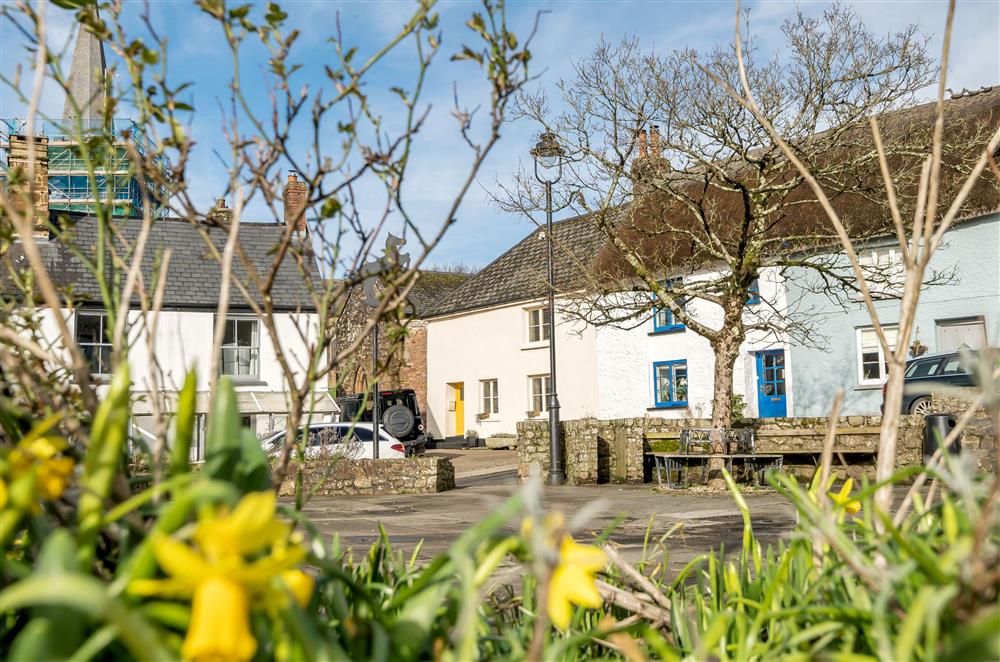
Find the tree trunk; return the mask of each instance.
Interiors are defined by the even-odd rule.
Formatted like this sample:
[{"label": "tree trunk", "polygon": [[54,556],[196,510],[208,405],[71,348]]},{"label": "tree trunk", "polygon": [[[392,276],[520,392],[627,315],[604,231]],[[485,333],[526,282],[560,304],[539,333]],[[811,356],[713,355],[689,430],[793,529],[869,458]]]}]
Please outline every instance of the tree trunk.
[{"label": "tree trunk", "polygon": [[[725,452],[723,445],[724,437],[722,430],[731,426],[734,366],[745,336],[741,318],[742,306],[727,306],[723,327],[719,335],[711,343],[715,361],[711,428],[719,433],[717,438],[713,432],[712,445],[712,453]],[[708,486],[715,488],[724,488],[725,483],[721,473],[725,462],[720,458],[710,459]]]}]

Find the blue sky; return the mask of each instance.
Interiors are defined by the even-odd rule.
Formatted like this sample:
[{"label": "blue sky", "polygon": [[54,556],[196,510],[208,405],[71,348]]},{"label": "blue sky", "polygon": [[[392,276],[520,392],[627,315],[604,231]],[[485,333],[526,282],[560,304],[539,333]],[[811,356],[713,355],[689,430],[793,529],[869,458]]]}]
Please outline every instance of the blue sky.
[{"label": "blue sky", "polygon": [[[521,37],[527,36],[538,12],[544,12],[533,47],[532,72],[542,76],[533,85],[551,89],[559,78],[571,75],[573,62],[589,54],[602,36],[611,42],[636,35],[644,46],[662,51],[688,47],[702,50],[732,40],[734,16],[733,2],[625,2],[568,0],[559,2],[509,2],[509,25]],[[469,165],[470,157],[460,142],[452,112],[454,87],[469,108],[486,102],[482,75],[474,64],[448,60],[470,37],[463,24],[479,2],[440,2],[443,47],[429,77],[423,100],[432,107],[427,123],[417,140],[415,156],[404,191],[410,210],[424,229],[438,227]],[[220,105],[227,98],[228,54],[216,23],[185,1],[159,0],[149,4],[156,27],[170,39],[170,67],[175,81],[191,80],[191,99],[197,111],[189,128],[198,145],[190,168],[190,185],[196,198],[208,206],[225,186],[225,175],[214,152],[226,148],[220,136]],[[505,251],[531,229],[531,221],[503,213],[490,202],[489,190],[528,160],[527,151],[534,143],[537,128],[524,121],[505,125],[502,140],[487,163],[442,244],[431,254],[430,263],[483,265]],[[414,8],[411,2],[345,2],[298,0],[282,3],[290,15],[288,24],[303,31],[298,56],[310,61],[299,80],[313,83],[322,63],[333,62],[333,50],[325,39],[335,31],[334,20],[339,12],[346,41],[367,54],[391,37]],[[958,2],[948,87],[958,90],[1000,83],[1000,1]],[[852,5],[871,30],[882,35],[916,21],[932,38],[931,51],[939,53],[946,8],[945,2],[898,2],[857,2]],[[411,84],[415,71],[412,45],[404,44],[380,67],[370,82],[374,98],[390,102],[389,86]],[[773,51],[780,41],[779,24],[796,8],[792,2],[751,2],[751,28],[763,50]],[[27,66],[27,56],[20,38],[5,19],[0,25],[0,70],[10,78],[18,65]],[[51,8],[50,46],[61,49],[73,36],[70,14]],[[249,51],[240,65],[259,84],[265,66],[262,52]],[[21,116],[24,108],[6,87],[0,94],[0,117]],[[43,111],[58,116],[64,100],[58,92],[48,92],[43,102]],[[399,106],[384,106],[389,125],[400,122]],[[262,104],[268,104],[265,86],[258,84],[249,93]],[[828,3],[801,3],[808,13],[819,13]],[[135,0],[125,0],[132,21],[141,7]],[[250,205],[248,217],[266,218],[263,207]],[[374,202],[361,208],[373,216],[379,206]]]}]

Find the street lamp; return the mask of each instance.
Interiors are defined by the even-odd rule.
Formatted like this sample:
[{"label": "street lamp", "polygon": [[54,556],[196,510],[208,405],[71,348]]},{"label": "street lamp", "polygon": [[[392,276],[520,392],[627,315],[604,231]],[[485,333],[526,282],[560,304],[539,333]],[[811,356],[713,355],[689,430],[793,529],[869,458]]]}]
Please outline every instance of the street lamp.
[{"label": "street lamp", "polygon": [[[550,390],[548,401],[550,448],[550,466],[547,481],[549,485],[559,485],[565,483],[566,479],[559,427],[560,421],[556,382],[555,310],[554,250],[552,224],[552,185],[560,180],[565,151],[559,145],[556,135],[550,131],[545,131],[534,148],[530,152],[534,160],[534,172],[536,179],[545,186],[546,208],[547,266],[548,274],[548,318],[550,334],[549,340]],[[548,172],[545,177],[540,169]]]}]

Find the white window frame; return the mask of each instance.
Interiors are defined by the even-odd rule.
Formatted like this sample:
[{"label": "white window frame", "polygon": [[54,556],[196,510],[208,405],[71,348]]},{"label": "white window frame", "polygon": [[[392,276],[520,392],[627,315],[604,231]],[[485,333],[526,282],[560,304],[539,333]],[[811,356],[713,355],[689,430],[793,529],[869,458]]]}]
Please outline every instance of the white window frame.
[{"label": "white window frame", "polygon": [[[528,343],[534,345],[548,343],[551,337],[551,325],[547,316],[548,306],[526,309],[526,337]],[[532,338],[533,332],[537,332],[538,338]]]},{"label": "white window frame", "polygon": [[[528,376],[528,390],[529,402],[531,407],[530,411],[536,411],[540,413],[546,413],[548,410],[548,401],[551,394],[551,381],[550,374],[531,375]],[[536,400],[540,397],[541,402],[540,407],[536,407]]]},{"label": "white window frame", "polygon": [[[93,347],[98,358],[99,367],[106,369],[90,372],[95,376],[108,376],[111,372],[111,354],[113,350],[113,344],[110,339],[110,331],[107,327],[110,318],[105,312],[94,312],[77,310],[75,315],[74,326],[74,339],[83,352],[84,347]],[[79,322],[82,317],[99,318],[99,338],[104,339],[97,342],[83,342],[79,336]],[[107,365],[103,365],[101,358],[103,348],[108,348],[108,358]]]},{"label": "white window frame", "polygon": [[[887,378],[887,359],[873,327],[861,327],[856,330],[856,358],[858,385],[864,387],[882,386]],[[879,363],[879,377],[872,379],[866,379],[864,375],[864,355],[873,351],[877,351]],[[886,335],[890,345],[890,351],[895,351],[898,340],[898,325],[883,325],[883,330]],[[866,337],[870,343],[865,345]]]},{"label": "white window frame", "polygon": [[[254,330],[252,344],[248,346],[243,346],[236,343],[222,344],[220,348],[219,375],[227,375],[237,380],[249,380],[254,381],[260,379],[260,320],[253,316],[241,316],[231,315],[226,317],[226,324],[232,323],[236,325],[234,329],[233,337],[238,338],[238,329],[240,324],[253,324]],[[226,364],[225,355],[227,350],[250,349],[250,371],[246,373],[232,372],[226,372]],[[237,358],[236,364],[240,363]]]},{"label": "white window frame", "polygon": [[487,417],[499,414],[498,378],[491,378],[493,379],[480,380],[480,414]]},{"label": "white window frame", "polygon": [[[897,246],[877,246],[864,249],[858,255],[859,265],[867,283],[869,291],[873,298],[880,299],[897,299],[902,296],[902,291],[905,281],[905,267],[901,252]],[[856,293],[855,300],[862,300],[862,294]]]}]

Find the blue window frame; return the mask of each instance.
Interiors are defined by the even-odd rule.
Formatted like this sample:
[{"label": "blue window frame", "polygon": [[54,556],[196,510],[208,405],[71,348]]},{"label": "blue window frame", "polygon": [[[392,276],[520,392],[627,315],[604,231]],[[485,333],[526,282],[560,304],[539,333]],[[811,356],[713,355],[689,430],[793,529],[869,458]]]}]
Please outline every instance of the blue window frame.
[{"label": "blue window frame", "polygon": [[[663,333],[683,331],[686,328],[684,324],[676,320],[672,311],[668,308],[662,308],[658,307],[654,308],[653,323],[653,329],[654,333]],[[672,280],[661,283],[663,286],[669,289],[679,284],[681,280]],[[679,302],[682,308],[684,303]],[[654,301],[657,296],[654,294]]]},{"label": "blue window frame", "polygon": [[755,305],[761,302],[760,294],[759,277],[755,276],[748,287],[749,293],[747,301],[747,305]]},{"label": "blue window frame", "polygon": [[687,407],[688,384],[686,360],[672,360],[653,363],[654,402],[656,407]]}]

